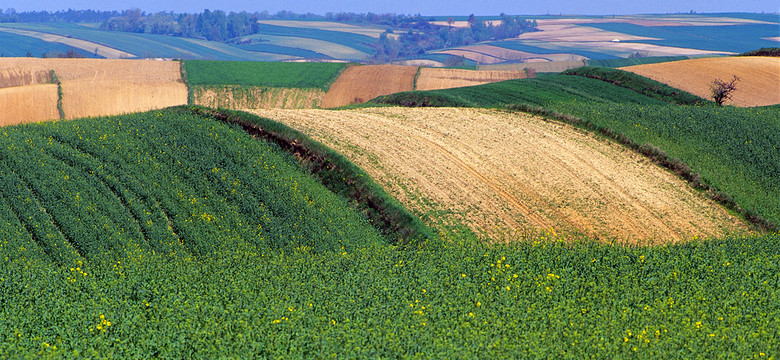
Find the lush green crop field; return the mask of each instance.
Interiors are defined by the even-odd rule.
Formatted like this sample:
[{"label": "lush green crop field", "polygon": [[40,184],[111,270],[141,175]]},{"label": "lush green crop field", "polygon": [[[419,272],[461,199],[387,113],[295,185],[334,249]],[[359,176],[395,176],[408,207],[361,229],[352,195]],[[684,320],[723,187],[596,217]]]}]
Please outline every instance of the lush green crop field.
[{"label": "lush green crop field", "polygon": [[591,59],[587,60],[587,65],[592,66],[615,68],[629,66],[647,64],[667,62],[690,59],[686,56],[657,56],[655,57],[625,58],[617,59],[609,59],[597,60]]},{"label": "lush green crop field", "polygon": [[341,72],[346,68],[347,64],[339,63],[289,63],[267,62],[238,62],[192,60],[184,62],[187,79],[190,85],[241,85],[298,88],[318,88],[326,90]]},{"label": "lush green crop field", "polygon": [[606,128],[625,135],[639,144],[649,143],[658,147],[669,155],[685,162],[695,173],[699,173],[703,182],[726,193],[740,206],[767,219],[774,224],[780,224],[780,123],[780,110],[777,106],[761,108],[719,108],[706,102],[701,106],[668,104],[606,82],[570,75],[553,75],[530,79],[524,79],[467,88],[394,94],[375,100],[380,103],[400,104],[410,106],[467,106],[492,107],[510,104],[526,104],[581,118],[598,128]]},{"label": "lush green crop field", "polygon": [[[7,127],[0,134],[0,357],[114,357],[123,358],[178,357],[431,358],[624,357],[775,357],[780,325],[780,235],[733,238],[654,247],[599,244],[587,239],[561,238],[552,231],[507,243],[485,244],[457,228],[441,227],[438,238],[398,247],[389,245],[373,227],[351,210],[346,200],[330,193],[303,172],[295,160],[280,149],[199,112],[179,108],[133,115]],[[283,132],[282,127],[256,120],[271,132]]]}]

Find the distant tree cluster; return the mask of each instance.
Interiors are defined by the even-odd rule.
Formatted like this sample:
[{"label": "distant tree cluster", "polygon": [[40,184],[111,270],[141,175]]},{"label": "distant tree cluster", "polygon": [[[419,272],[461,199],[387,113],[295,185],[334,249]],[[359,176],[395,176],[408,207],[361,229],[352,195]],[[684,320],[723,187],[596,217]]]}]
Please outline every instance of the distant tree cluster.
[{"label": "distant tree cluster", "polygon": [[201,38],[213,41],[223,42],[230,39],[256,33],[259,31],[259,25],[260,13],[236,12],[226,13],[220,10],[206,10],[199,14],[190,14],[186,13],[180,14],[163,12],[147,14],[138,9],[125,10],[120,16],[113,17],[101,25],[102,30],[157,34],[195,38]]},{"label": "distant tree cluster", "polygon": [[444,48],[461,46],[489,40],[499,40],[516,37],[525,32],[536,31],[537,24],[535,20],[529,21],[516,16],[501,14],[501,24],[495,25],[478,19],[472,14],[468,19],[469,26],[464,28],[456,28],[451,26],[452,20],[448,26],[433,25],[427,20],[418,18],[417,21],[407,24],[407,31],[401,34],[397,41],[383,33],[374,45],[376,51],[374,56],[369,61],[376,63],[389,62],[401,58],[419,55],[431,50]]}]

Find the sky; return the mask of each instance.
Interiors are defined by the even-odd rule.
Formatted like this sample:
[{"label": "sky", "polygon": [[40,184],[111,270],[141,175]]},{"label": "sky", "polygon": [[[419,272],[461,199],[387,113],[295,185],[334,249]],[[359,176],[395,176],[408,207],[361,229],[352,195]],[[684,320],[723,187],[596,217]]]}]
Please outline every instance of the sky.
[{"label": "sky", "polygon": [[542,15],[546,14],[593,15],[648,14],[687,12],[692,10],[699,13],[728,12],[763,12],[776,13],[780,12],[780,1],[776,0],[639,0],[576,0],[572,1],[556,0],[537,1],[517,0],[476,0],[468,1],[446,0],[302,0],[283,1],[251,0],[220,1],[212,0],[131,0],[127,1],[97,0],[1,0],[0,9],[14,8],[18,11],[44,10],[51,11],[73,9],[124,10],[134,6],[146,12],[170,11],[179,12],[200,12],[205,9],[231,11],[246,11],[250,12],[268,10],[271,14],[284,10],[300,13],[324,14],[328,12],[336,12],[414,14],[419,13],[426,16],[461,15],[496,15],[503,13],[514,15]]}]

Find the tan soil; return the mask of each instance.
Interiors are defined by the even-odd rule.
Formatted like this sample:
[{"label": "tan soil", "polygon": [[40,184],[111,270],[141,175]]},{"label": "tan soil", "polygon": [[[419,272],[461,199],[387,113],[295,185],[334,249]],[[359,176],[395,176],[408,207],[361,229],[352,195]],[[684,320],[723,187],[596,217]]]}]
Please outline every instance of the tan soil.
[{"label": "tan soil", "polygon": [[93,54],[97,48],[97,54],[106,58],[111,59],[131,58],[136,56],[133,54],[95,43],[87,41],[63,36],[28,30],[12,29],[0,27],[0,31],[3,31],[16,34],[40,39],[48,42],[64,44]]},{"label": "tan soil", "polygon": [[348,68],[337,78],[323,98],[321,104],[323,108],[330,108],[365,102],[379,96],[398,92],[414,90],[414,78],[419,68],[396,65],[367,65],[365,66],[353,66]]},{"label": "tan soil", "polygon": [[49,72],[41,70],[32,70],[26,69],[26,70],[14,68],[6,68],[4,69],[0,69],[0,88],[42,84],[48,84],[53,83]]},{"label": "tan soil", "polygon": [[438,54],[443,54],[455,56],[461,56],[469,60],[474,61],[480,64],[490,64],[499,63],[505,61],[504,59],[495,57],[482,53],[464,49],[462,48],[458,48],[454,49],[444,50],[436,52]]},{"label": "tan soil", "polygon": [[275,108],[294,109],[319,108],[326,91],[319,89],[268,88],[241,86],[226,86],[222,87],[196,87],[192,89],[195,104],[215,108],[242,109],[260,109]]},{"label": "tan soil", "polygon": [[417,82],[416,90],[430,90],[445,89],[458,87],[473,86],[513,79],[526,78],[525,72],[517,71],[480,71],[456,69],[422,68],[419,76]]},{"label": "tan soil", "polygon": [[[167,61],[83,59],[45,59],[23,58],[0,58],[0,71],[16,71],[24,73],[49,72],[53,69],[63,86],[63,108],[68,119],[79,117],[109,115],[148,110],[176,105],[187,104],[187,89],[180,77],[180,63]],[[15,110],[16,115],[28,111],[37,114],[37,110],[25,109],[24,102],[17,102],[19,109]],[[35,120],[46,120],[50,118],[38,118]]]},{"label": "tan soil", "polygon": [[734,74],[741,80],[737,83],[737,90],[733,92],[733,99],[725,104],[746,107],[780,104],[780,58],[774,57],[723,57],[717,58],[694,59],[674,62],[633,66],[621,68],[689,92],[704,98],[711,99],[710,85],[714,79],[730,80]]},{"label": "tan soil", "polygon": [[373,108],[341,111],[315,110],[258,110],[256,114],[288,124],[341,153],[363,168],[392,194],[418,214],[428,214],[447,223],[465,223],[473,229],[495,237],[508,234],[508,239],[516,238],[518,234],[532,234],[553,228],[559,233],[570,234],[582,233],[608,241],[656,243],[683,241],[695,237],[707,237],[745,231],[745,225],[672,174],[657,167],[644,158],[620,146],[571,127],[525,114],[512,114],[495,110],[455,108]]},{"label": "tan soil", "polygon": [[58,94],[57,85],[51,84],[42,84],[4,88],[0,88],[0,126],[14,125],[24,123],[59,119],[59,112],[57,108]]},{"label": "tan soil", "polygon": [[530,61],[526,63],[506,64],[484,65],[479,67],[480,71],[485,70],[512,71],[522,71],[526,68],[532,68],[539,72],[561,72],[566,70],[583,66],[584,64],[581,60],[569,61],[565,61],[537,62],[528,60]]}]

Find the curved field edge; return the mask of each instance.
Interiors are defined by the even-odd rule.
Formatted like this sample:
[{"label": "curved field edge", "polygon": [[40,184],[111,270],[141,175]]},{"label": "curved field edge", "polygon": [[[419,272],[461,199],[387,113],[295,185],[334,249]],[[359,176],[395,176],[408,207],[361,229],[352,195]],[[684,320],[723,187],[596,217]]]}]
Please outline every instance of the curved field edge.
[{"label": "curved field edge", "polygon": [[144,251],[73,266],[58,266],[0,240],[0,297],[4,311],[0,311],[0,358],[49,357],[100,357],[109,354],[120,358],[241,357],[250,354],[257,357],[420,358],[546,358],[553,354],[560,358],[713,358],[717,357],[758,358],[775,353],[780,325],[780,234],[757,237],[734,238],[661,246],[614,246],[585,241],[560,242],[547,240],[487,245],[455,234],[449,243],[432,243],[420,249],[380,246],[315,253],[306,249],[250,252],[232,247],[203,258],[172,258]]},{"label": "curved field edge", "polygon": [[232,247],[251,251],[304,247],[318,251],[344,249],[388,242],[365,219],[351,208],[347,200],[332,193],[305,172],[293,157],[267,142],[254,139],[240,129],[181,109],[171,109],[121,116],[22,125],[4,128],[0,134],[0,199],[2,204],[0,228],[19,235],[3,238],[12,248],[35,252],[54,263],[76,267],[75,263],[141,252],[177,257],[201,257]]},{"label": "curved field edge", "polygon": [[[776,178],[780,183],[780,174],[752,169],[756,164],[746,163],[751,172],[760,171],[756,178],[732,170],[726,164],[744,155],[754,163],[758,155],[771,158],[780,156],[776,149],[752,149],[773,141],[769,138],[778,136],[780,124],[770,119],[780,108],[776,106],[746,109],[742,108],[671,104],[616,85],[609,81],[570,75],[552,75],[456,89],[404,92],[379,97],[364,106],[379,105],[458,107],[492,107],[527,112],[570,124],[601,135],[625,145],[646,156],[658,164],[670,169],[697,188],[704,190],[714,200],[735,211],[760,229],[776,231],[780,222],[780,209],[777,202],[772,200],[778,198],[777,182],[770,180]],[[685,132],[675,126],[675,117],[687,111],[704,119],[728,122],[717,129],[708,128],[706,121],[687,122],[693,126]],[[744,139],[736,140],[721,133],[718,138],[721,144],[711,138],[696,139],[704,133],[713,135],[712,131],[720,130],[737,126]],[[710,143],[710,153],[702,155],[692,151],[703,145],[701,141]],[[740,121],[736,118],[751,117],[750,112],[760,112],[762,121]],[[777,166],[778,161],[763,161],[763,166]],[[739,141],[752,147],[748,150],[740,150]],[[620,70],[598,69],[610,73],[620,73]],[[762,139],[761,144],[753,141],[758,137]],[[643,84],[651,84],[653,80],[647,79]],[[634,121],[637,115],[645,121]],[[695,138],[686,142],[685,136]]]},{"label": "curved field edge", "polygon": [[375,227],[393,243],[410,244],[434,238],[434,234],[421,220],[412,214],[397,200],[391,196],[380,186],[374,182],[366,172],[339,153],[310,138],[306,135],[281,123],[241,111],[217,110],[194,106],[188,109],[192,113],[211,117],[229,124],[237,124],[250,134],[274,143],[283,149],[295,155],[309,172],[331,191],[352,201],[353,205],[370,220]]}]

